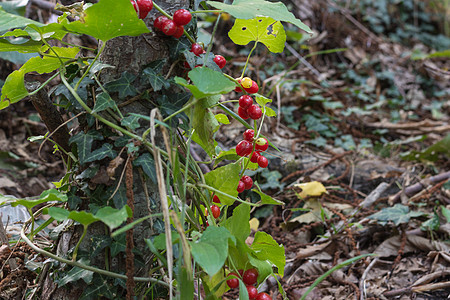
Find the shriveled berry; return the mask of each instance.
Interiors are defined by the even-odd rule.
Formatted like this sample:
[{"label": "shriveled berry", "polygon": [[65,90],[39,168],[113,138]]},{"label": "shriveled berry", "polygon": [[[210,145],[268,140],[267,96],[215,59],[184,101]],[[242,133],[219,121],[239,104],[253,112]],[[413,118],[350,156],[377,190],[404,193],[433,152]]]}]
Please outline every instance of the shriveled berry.
[{"label": "shriveled berry", "polygon": [[238,114],[241,118],[245,120],[249,118],[249,113],[248,115],[247,109],[241,108],[243,107],[239,107],[238,110]]},{"label": "shriveled berry", "polygon": [[203,49],[201,45],[197,43],[193,43],[195,44],[192,44],[191,49],[190,51],[194,53],[197,57],[198,56],[203,53]]},{"label": "shriveled berry", "polygon": [[226,281],[228,286],[231,288],[237,288],[239,285],[239,281],[238,277],[239,277],[237,274],[232,272],[233,273],[229,273],[228,276],[236,276],[236,278],[233,278],[229,279]]},{"label": "shriveled berry", "polygon": [[236,147],[236,151],[237,155],[242,156],[246,156],[250,154],[252,150],[252,144],[249,142],[245,140],[239,142]]},{"label": "shriveled berry", "polygon": [[265,157],[261,155],[260,155],[257,160],[258,165],[262,168],[266,168],[268,165],[268,159]]},{"label": "shriveled berry", "polygon": [[250,159],[251,162],[253,163],[257,163],[258,158],[260,155],[260,153],[256,151],[254,151]]},{"label": "shriveled berry", "polygon": [[245,183],[241,181],[239,181],[237,188],[238,193],[242,193],[245,189]]},{"label": "shriveled berry", "polygon": [[213,202],[216,203],[221,203],[221,202],[218,196],[216,195],[214,195],[213,198]]},{"label": "shriveled berry", "polygon": [[245,109],[246,109],[252,105],[253,103],[253,98],[251,96],[247,95],[242,95],[239,99],[239,106]]},{"label": "shriveled berry", "polygon": [[250,118],[254,120],[261,118],[262,114],[261,108],[256,104],[252,104],[247,110],[247,112]]},{"label": "shriveled berry", "polygon": [[249,300],[255,300],[258,294],[258,291],[256,287],[252,285],[248,285],[246,286],[249,298]]},{"label": "shriveled berry", "polygon": [[240,179],[245,185],[245,189],[247,190],[251,189],[253,185],[253,181],[251,177],[246,175],[245,175]]},{"label": "shriveled berry", "polygon": [[254,130],[252,129],[246,129],[248,130],[244,131],[243,136],[244,140],[246,140],[250,142],[252,142],[254,137]]},{"label": "shriveled berry", "polygon": [[212,212],[213,217],[216,219],[220,216],[220,208],[216,205],[212,205],[210,208]]},{"label": "shriveled berry", "polygon": [[244,88],[244,90],[250,94],[252,94],[257,93],[259,89],[258,84],[254,81],[252,81],[252,84],[250,88]]},{"label": "shriveled berry", "polygon": [[245,89],[247,89],[251,87],[252,86],[252,82],[253,82],[251,78],[248,77],[244,77],[241,81],[241,86]]},{"label": "shriveled berry", "polygon": [[188,10],[184,9],[180,9],[174,12],[173,19],[176,24],[182,26],[186,25],[191,21],[192,17],[191,13]]},{"label": "shriveled berry", "polygon": [[265,151],[267,150],[269,145],[267,139],[263,138],[258,138],[255,143],[255,149],[259,151]]},{"label": "shriveled berry", "polygon": [[184,27],[182,25],[178,25],[174,34],[173,33],[173,37],[179,39],[184,33]]},{"label": "shriveled berry", "polygon": [[258,269],[252,268],[245,271],[242,278],[243,282],[247,285],[252,285],[256,283],[259,274],[257,270]]},{"label": "shriveled berry", "polygon": [[167,35],[169,36],[173,35],[176,31],[177,30],[177,26],[173,20],[167,19],[162,25],[162,32]]},{"label": "shriveled berry", "polygon": [[269,294],[268,294],[264,292],[260,293],[259,293],[256,298],[256,300],[272,300],[272,299]]},{"label": "shriveled berry", "polygon": [[165,16],[163,15],[158,17],[154,20],[154,24],[153,24],[155,28],[156,29],[161,31],[162,29],[163,23],[168,20],[170,20]]},{"label": "shriveled berry", "polygon": [[226,64],[226,59],[221,55],[215,55],[214,61],[218,66],[221,70]]}]

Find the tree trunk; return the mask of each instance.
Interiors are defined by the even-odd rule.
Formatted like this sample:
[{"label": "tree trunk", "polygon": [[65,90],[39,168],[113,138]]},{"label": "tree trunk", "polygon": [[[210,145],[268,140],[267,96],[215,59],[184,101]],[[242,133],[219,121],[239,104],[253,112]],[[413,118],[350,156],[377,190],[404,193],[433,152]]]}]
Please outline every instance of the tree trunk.
[{"label": "tree trunk", "polygon": [[[138,37],[119,37],[108,41],[100,58],[101,62],[115,67],[102,70],[101,79],[103,84],[119,78],[125,71],[137,76],[143,67],[154,61],[169,57],[169,47],[168,42],[173,38],[152,32]],[[133,173],[134,213],[134,219],[156,213],[161,211],[157,184],[142,175],[135,167]],[[133,228],[135,250],[144,254],[144,265],[136,265],[134,276],[148,276],[148,272],[152,265],[148,264],[149,252],[144,239],[160,233],[164,228],[164,221],[160,219],[148,219]],[[79,299],[88,286],[82,279],[59,288],[53,280],[53,276],[47,275],[41,293],[41,299]],[[72,229],[62,234],[58,246],[58,254],[64,257],[80,238],[81,230],[72,226]],[[121,108],[123,115],[133,112],[149,116],[152,108],[149,101],[135,101]],[[105,225],[98,222],[89,226],[89,231],[80,247],[80,251],[89,251],[92,241],[92,237],[98,235],[105,235]],[[176,1],[172,0],[164,0],[156,3],[170,14],[180,8],[189,8],[189,0]],[[126,266],[123,256],[112,260],[109,269],[114,272],[125,274]],[[110,258],[105,256],[104,250],[90,264],[105,269],[105,261]],[[144,21],[151,30],[154,19],[161,14],[154,8]],[[121,300],[125,292],[120,285],[114,297]],[[125,162],[123,166],[117,169],[114,177],[119,180]],[[115,101],[119,104],[121,100],[116,97]],[[170,65],[166,65],[164,69],[169,70]],[[116,187],[118,181],[111,184]],[[106,276],[100,279],[107,280]],[[122,184],[126,181],[124,177]],[[93,281],[92,284],[99,284]],[[102,295],[94,295],[98,297]]]}]

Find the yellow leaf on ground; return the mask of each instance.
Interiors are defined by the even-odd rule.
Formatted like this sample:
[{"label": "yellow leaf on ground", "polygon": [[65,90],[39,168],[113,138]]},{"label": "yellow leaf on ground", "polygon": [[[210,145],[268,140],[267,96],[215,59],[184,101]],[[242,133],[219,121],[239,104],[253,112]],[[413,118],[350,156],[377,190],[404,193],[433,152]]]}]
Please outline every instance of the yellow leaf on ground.
[{"label": "yellow leaf on ground", "polygon": [[258,230],[259,224],[260,224],[258,219],[257,218],[253,218],[249,221],[251,230],[256,231]]},{"label": "yellow leaf on ground", "polygon": [[312,182],[296,184],[295,187],[301,188],[302,192],[297,195],[301,198],[304,198],[308,196],[320,196],[324,193],[327,193],[327,191],[323,184],[317,181]]}]

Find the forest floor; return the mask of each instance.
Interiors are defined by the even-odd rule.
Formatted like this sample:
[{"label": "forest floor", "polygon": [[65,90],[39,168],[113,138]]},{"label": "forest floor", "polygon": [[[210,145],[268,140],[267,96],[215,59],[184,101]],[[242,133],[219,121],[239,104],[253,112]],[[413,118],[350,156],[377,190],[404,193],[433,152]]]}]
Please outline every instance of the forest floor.
[{"label": "forest floor", "polygon": [[[334,267],[335,271],[328,276],[305,299],[449,299],[450,289],[450,64],[448,56],[428,55],[450,47],[450,37],[445,36],[440,15],[427,6],[411,8],[418,3],[413,0],[391,5],[387,12],[371,5],[372,1],[361,1],[361,7],[336,6],[332,1],[295,1],[287,1],[295,15],[315,30],[315,36],[307,41],[295,28],[288,27],[288,46],[283,54],[274,56],[261,47],[251,59],[250,75],[260,81],[261,93],[273,100],[273,108],[279,115],[263,126],[263,132],[282,152],[271,150],[269,167],[253,174],[264,191],[286,204],[282,206],[266,206],[253,211],[253,228],[270,234],[286,249],[286,267],[284,276],[279,280],[289,299],[299,299],[320,276]],[[43,135],[47,132],[30,102],[22,101],[0,112],[0,194],[21,197],[35,196],[48,189],[64,174],[63,164],[49,143],[41,145],[26,140],[31,136]],[[224,23],[222,38],[216,41],[215,51],[229,58],[226,72],[238,74],[249,49],[236,48],[226,37],[226,28],[232,23]],[[233,148],[242,128],[233,123],[219,132],[218,138],[224,148]],[[24,245],[18,245],[11,251],[0,247],[0,262],[4,263],[13,256],[22,258],[33,252]],[[259,288],[270,293],[274,299],[281,299],[276,279],[270,278]],[[13,64],[0,60],[1,78],[17,67]],[[18,227],[11,223],[7,230],[9,235],[17,234]],[[364,254],[376,254],[346,264],[348,260]],[[32,272],[22,267],[20,276],[33,276]],[[223,299],[237,299],[237,293],[228,292]],[[0,280],[0,293],[7,299],[2,288],[8,284]]]}]

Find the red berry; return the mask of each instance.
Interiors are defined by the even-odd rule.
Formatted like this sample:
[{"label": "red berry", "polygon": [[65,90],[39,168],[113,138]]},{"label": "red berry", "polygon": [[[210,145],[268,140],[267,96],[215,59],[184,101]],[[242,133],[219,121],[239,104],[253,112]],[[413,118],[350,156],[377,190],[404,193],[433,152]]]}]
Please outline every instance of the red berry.
[{"label": "red berry", "polygon": [[254,130],[252,129],[246,129],[248,130],[244,131],[243,136],[244,140],[246,140],[250,142],[253,142],[254,134]]},{"label": "red berry", "polygon": [[[237,87],[233,90],[236,92],[242,92],[241,86],[239,85],[240,86],[235,86]],[[240,84],[241,83],[241,79],[237,79],[237,80],[239,83]]]},{"label": "red berry", "polygon": [[242,140],[244,141],[239,142],[236,147],[236,151],[237,155],[242,156],[246,156],[250,154],[253,148],[251,143],[245,140]]},{"label": "red berry", "polygon": [[245,183],[241,181],[239,181],[237,188],[238,193],[242,193],[245,189]]},{"label": "red berry", "polygon": [[266,168],[268,166],[268,162],[267,158],[261,155],[260,155],[257,160],[258,165],[262,168]]},{"label": "red berry", "polygon": [[244,175],[241,179],[242,183],[243,181],[245,185],[245,189],[247,190],[251,189],[253,185],[253,181],[252,178],[246,175]]},{"label": "red berry", "polygon": [[243,269],[239,269],[238,272],[241,278],[242,278],[244,271]]},{"label": "red berry", "polygon": [[220,216],[220,208],[216,205],[212,205],[210,208],[212,212],[213,217],[216,219]]},{"label": "red berry", "polygon": [[258,158],[260,155],[260,153],[256,151],[254,152],[253,153],[251,157],[250,160],[252,163],[257,163]]},{"label": "red berry", "polygon": [[165,21],[164,22],[162,25],[162,32],[166,35],[170,36],[174,34],[176,32],[177,28],[177,26],[174,21],[169,19]]},{"label": "red berry", "polygon": [[178,25],[176,28],[176,30],[174,34],[173,33],[173,37],[178,39],[179,38],[184,34],[184,27],[182,25]]},{"label": "red berry", "polygon": [[194,53],[197,57],[198,56],[203,53],[203,49],[201,45],[197,43],[193,43],[195,44],[192,44],[191,49],[190,51]]},{"label": "red berry", "polygon": [[187,61],[183,61],[185,62],[183,63],[185,68],[188,69],[190,69],[190,66],[188,62]]},{"label": "red berry", "polygon": [[191,13],[188,10],[184,9],[180,9],[176,11],[175,12],[173,16],[173,20],[176,24],[181,26],[186,25],[191,21],[192,17]]},{"label": "red berry", "polygon": [[258,84],[254,81],[252,81],[252,84],[250,88],[244,88],[244,90],[250,94],[252,94],[257,93],[259,89]]},{"label": "red berry", "polygon": [[269,145],[267,139],[263,138],[259,138],[255,143],[255,150],[261,151],[265,151],[267,150]]},{"label": "red berry", "polygon": [[242,95],[239,99],[239,106],[245,109],[249,108],[253,103],[253,98],[247,95]]},{"label": "red berry", "polygon": [[214,61],[218,66],[221,70],[226,64],[226,60],[223,56],[219,55],[215,55]]},{"label": "red berry", "polygon": [[228,276],[232,276],[232,275],[236,276],[236,278],[232,278],[227,280],[227,285],[231,288],[237,288],[239,285],[239,281],[238,277],[239,277],[237,274],[232,272],[233,273],[229,273]]},{"label": "red berry", "polygon": [[154,21],[154,24],[153,24],[155,28],[156,29],[161,31],[162,29],[163,23],[169,19],[167,17],[162,15],[162,16],[157,17]]},{"label": "red berry", "polygon": [[216,195],[214,195],[213,200],[214,203],[221,203],[219,197]]},{"label": "red berry", "polygon": [[252,285],[248,285],[246,286],[249,298],[249,300],[255,300],[258,294],[258,291],[256,287]]},{"label": "red berry", "polygon": [[256,283],[259,274],[257,270],[254,268],[252,268],[245,271],[242,278],[243,282],[247,285],[252,285]]},{"label": "red berry", "polygon": [[262,114],[261,107],[260,109],[259,105],[253,104],[247,110],[247,112],[250,118],[254,120],[261,118]]},{"label": "red berry", "polygon": [[209,227],[209,224],[207,220],[205,223],[206,227]]},{"label": "red berry", "polygon": [[241,118],[245,120],[249,118],[249,116],[247,110],[242,108],[243,107],[239,107],[238,110],[238,114]]},{"label": "red berry", "polygon": [[261,292],[263,293],[259,293],[256,298],[256,300],[272,300],[272,299],[267,293]]},{"label": "red berry", "polygon": [[[137,0],[136,2],[139,9],[139,17],[140,19],[144,19],[152,9],[153,8],[153,4],[152,0]],[[136,6],[135,9],[136,11]]]}]

